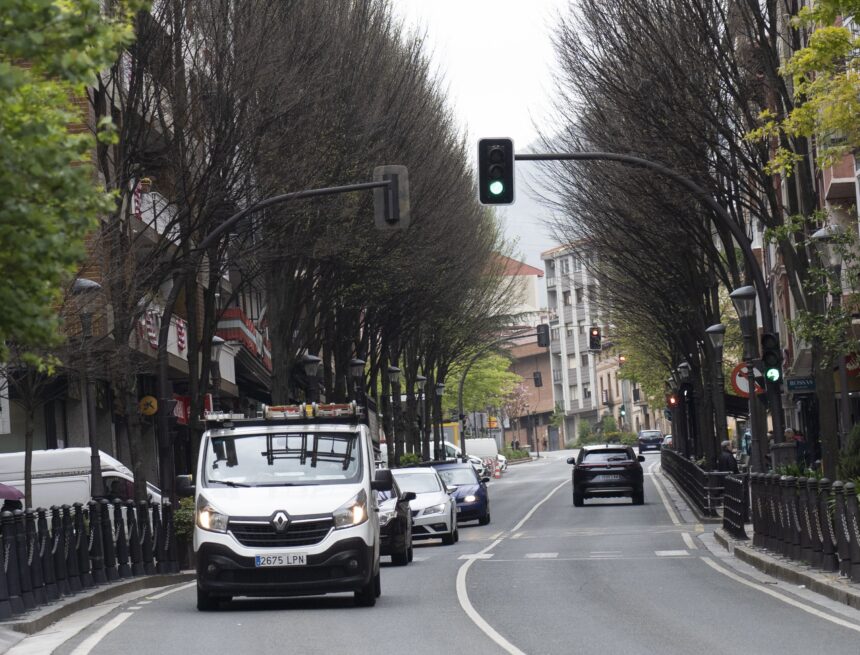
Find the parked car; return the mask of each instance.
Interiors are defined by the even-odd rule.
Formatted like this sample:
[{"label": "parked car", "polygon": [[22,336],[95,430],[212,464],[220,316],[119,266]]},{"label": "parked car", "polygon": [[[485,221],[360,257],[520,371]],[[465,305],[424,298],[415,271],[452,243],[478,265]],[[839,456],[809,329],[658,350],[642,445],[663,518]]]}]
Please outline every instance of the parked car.
[{"label": "parked car", "polygon": [[458,541],[459,537],[455,503],[435,469],[431,467],[392,469],[395,480],[404,492],[413,492],[417,497],[410,502],[413,521],[413,539],[417,540],[422,539],[441,538],[444,545],[450,545]]},{"label": "parked car", "polygon": [[477,520],[480,525],[486,525],[491,521],[489,497],[486,483],[490,481],[490,477],[479,477],[470,464],[452,463],[442,463],[433,465],[445,485],[456,501],[458,522]]},{"label": "parked car", "polygon": [[497,456],[499,464],[500,470],[503,472],[507,470],[508,465],[508,461],[506,457],[500,453]]},{"label": "parked car", "polygon": [[662,445],[664,436],[660,430],[640,430],[638,434],[638,449],[640,454],[646,450],[655,450],[659,451]]},{"label": "parked car", "polygon": [[582,506],[585,499],[593,497],[607,497],[630,496],[635,505],[644,504],[644,492],[643,473],[641,462],[645,460],[644,456],[635,454],[632,447],[620,445],[596,445],[583,447],[576,458],[568,458],[567,463],[575,465],[572,472],[573,492],[573,504],[578,507]]},{"label": "parked car", "polygon": [[662,447],[665,448],[672,449],[674,445],[673,440],[673,438],[671,434],[665,436],[663,440]]},{"label": "parked car", "polygon": [[412,492],[403,492],[395,482],[391,491],[378,491],[380,534],[380,554],[390,556],[393,564],[402,566],[407,564],[413,560],[412,517],[410,503],[417,496]]}]

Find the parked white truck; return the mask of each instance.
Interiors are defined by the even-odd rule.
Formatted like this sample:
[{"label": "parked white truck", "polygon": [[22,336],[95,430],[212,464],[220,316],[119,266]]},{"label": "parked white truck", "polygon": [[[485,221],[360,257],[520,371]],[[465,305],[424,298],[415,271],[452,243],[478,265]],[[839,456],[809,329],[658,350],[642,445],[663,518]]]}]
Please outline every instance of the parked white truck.
[{"label": "parked white truck", "polygon": [[220,420],[218,415],[208,415],[208,427],[201,440],[195,487],[179,488],[183,495],[194,493],[196,514],[193,542],[197,558],[197,608],[202,611],[215,609],[220,602],[236,596],[277,596],[310,595],[351,591],[358,606],[373,606],[380,593],[380,534],[376,491],[390,491],[394,483],[389,469],[375,469],[372,438],[361,408],[352,403],[343,405],[291,405],[264,407],[263,419]]}]

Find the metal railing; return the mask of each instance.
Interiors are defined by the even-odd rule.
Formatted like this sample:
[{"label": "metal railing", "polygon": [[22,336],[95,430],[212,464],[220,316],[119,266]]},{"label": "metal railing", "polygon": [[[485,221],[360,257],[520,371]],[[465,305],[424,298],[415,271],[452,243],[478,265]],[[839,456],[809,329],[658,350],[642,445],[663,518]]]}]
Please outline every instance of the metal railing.
[{"label": "metal railing", "polygon": [[663,470],[686,494],[704,516],[709,517],[717,517],[722,506],[725,484],[725,480],[729,473],[723,472],[706,471],[673,450],[665,448],[661,450],[661,465]]},{"label": "metal railing", "polygon": [[723,504],[723,529],[734,537],[740,539],[748,539],[745,529],[749,516],[749,487],[747,475],[728,475],[724,481]]},{"label": "metal railing", "polygon": [[172,508],[168,505],[103,500],[46,509],[5,511],[0,514],[0,559],[4,568],[0,572],[0,620],[93,587],[123,578],[161,573],[179,572]]},{"label": "metal railing", "polygon": [[860,582],[860,528],[858,524],[858,502],[857,489],[852,482],[831,481],[826,478],[819,479],[759,473],[749,475],[752,520],[754,531],[753,544],[827,572],[838,572],[856,582]]}]

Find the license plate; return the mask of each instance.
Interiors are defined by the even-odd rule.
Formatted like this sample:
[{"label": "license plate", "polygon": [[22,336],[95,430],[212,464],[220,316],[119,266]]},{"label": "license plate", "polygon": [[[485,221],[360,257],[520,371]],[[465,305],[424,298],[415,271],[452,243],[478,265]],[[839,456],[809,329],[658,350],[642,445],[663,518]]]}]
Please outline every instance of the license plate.
[{"label": "license plate", "polygon": [[274,567],[306,565],[306,554],[302,553],[290,553],[286,554],[255,555],[255,567]]},{"label": "license plate", "polygon": [[599,475],[594,478],[595,481],[604,481],[602,482],[611,481],[617,481],[622,479],[620,475]]}]

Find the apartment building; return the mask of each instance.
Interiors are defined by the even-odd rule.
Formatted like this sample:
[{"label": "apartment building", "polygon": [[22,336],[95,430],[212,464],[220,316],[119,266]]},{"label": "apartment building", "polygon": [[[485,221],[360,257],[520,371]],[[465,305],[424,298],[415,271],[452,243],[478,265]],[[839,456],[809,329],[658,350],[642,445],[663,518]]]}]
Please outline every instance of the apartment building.
[{"label": "apartment building", "polygon": [[[647,404],[637,385],[619,377],[624,355],[614,348],[611,339],[611,326],[599,310],[597,302],[598,282],[589,272],[590,254],[584,242],[555,247],[541,254],[545,266],[551,342],[550,349],[550,364],[554,405],[563,409],[565,414],[562,438],[565,444],[577,440],[581,426],[585,423],[593,427],[606,415],[613,415],[620,430],[633,431],[657,425],[659,418]],[[593,326],[600,326],[602,335],[601,352],[592,352],[589,348],[589,329]]]}]

